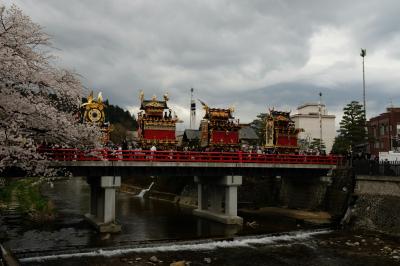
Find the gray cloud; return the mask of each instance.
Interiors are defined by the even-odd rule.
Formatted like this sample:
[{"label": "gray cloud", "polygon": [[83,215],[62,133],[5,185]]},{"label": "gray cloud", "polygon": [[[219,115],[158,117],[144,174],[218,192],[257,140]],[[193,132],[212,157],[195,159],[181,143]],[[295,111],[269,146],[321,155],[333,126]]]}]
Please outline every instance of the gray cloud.
[{"label": "gray cloud", "polygon": [[398,46],[400,42],[400,16],[396,13],[400,8],[400,1],[368,1],[362,0],[350,1],[280,1],[276,0],[262,1],[131,1],[127,0],[109,1],[8,0],[5,4],[15,3],[52,35],[57,54],[60,59],[57,63],[81,73],[85,86],[101,90],[112,103],[131,108],[137,107],[139,89],[143,89],[148,97],[154,94],[160,95],[169,90],[172,105],[183,112],[182,116],[188,124],[188,114],[183,108],[188,108],[190,87],[195,87],[196,96],[213,105],[222,107],[234,104],[242,121],[249,122],[259,113],[272,106],[294,110],[303,102],[318,101],[318,92],[322,91],[329,110],[339,114],[344,105],[352,100],[362,100],[360,47],[367,48],[367,102],[368,114],[382,113],[392,98],[392,103],[399,106],[400,97],[397,85],[397,74],[400,69]]}]

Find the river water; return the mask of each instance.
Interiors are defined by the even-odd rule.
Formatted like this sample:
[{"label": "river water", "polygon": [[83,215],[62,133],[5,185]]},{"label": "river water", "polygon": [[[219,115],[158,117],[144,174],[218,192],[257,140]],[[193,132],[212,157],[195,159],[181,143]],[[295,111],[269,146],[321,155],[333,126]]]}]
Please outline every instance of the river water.
[{"label": "river water", "polygon": [[117,234],[99,234],[85,221],[84,214],[89,212],[89,187],[84,179],[76,178],[67,180],[58,181],[53,184],[44,184],[41,189],[42,194],[48,197],[55,204],[58,214],[56,220],[45,225],[20,223],[9,223],[7,231],[9,240],[5,243],[16,253],[22,253],[58,249],[77,249],[87,247],[102,247],[122,245],[134,242],[144,242],[166,240],[189,240],[216,237],[227,237],[238,234],[268,233],[290,231],[296,229],[296,223],[292,220],[282,220],[278,223],[272,220],[259,223],[256,229],[249,227],[240,228],[236,226],[228,226],[191,215],[191,209],[181,208],[168,202],[139,197],[125,193],[117,193],[116,212],[117,222],[122,225],[122,232]]},{"label": "river water", "polygon": [[[83,264],[82,258],[88,258],[98,257],[98,250],[110,250],[104,256],[114,258],[116,254],[123,255],[129,252],[150,253],[157,253],[158,257],[160,251],[168,251],[172,254],[183,254],[192,250],[200,250],[190,255],[192,259],[206,250],[214,250],[216,259],[222,252],[215,249],[226,247],[236,250],[235,254],[242,254],[242,262],[246,265],[247,256],[255,252],[254,248],[259,249],[267,244],[275,250],[277,256],[293,244],[300,243],[309,248],[314,245],[313,250],[318,249],[322,250],[331,246],[332,250],[342,249],[346,250],[356,242],[369,244],[363,250],[371,248],[378,250],[377,261],[381,258],[397,264],[396,254],[380,254],[378,247],[388,245],[397,252],[395,246],[400,243],[390,239],[386,242],[379,242],[386,237],[374,235],[370,237],[360,232],[356,238],[352,233],[335,232],[330,229],[316,229],[293,220],[280,217],[267,217],[263,220],[257,218],[257,227],[246,226],[246,222],[252,222],[252,217],[244,217],[245,223],[244,227],[228,226],[199,218],[191,215],[191,210],[178,207],[168,202],[146,199],[123,193],[117,194],[117,220],[122,226],[122,232],[117,234],[101,234],[94,230],[85,220],[83,215],[89,211],[89,188],[84,179],[78,178],[55,182],[54,185],[46,184],[42,186],[42,193],[52,200],[57,209],[58,215],[55,221],[44,225],[26,223],[16,220],[1,220],[1,229],[7,233],[5,244],[25,263],[36,262],[29,259],[37,257],[44,258],[49,255],[60,254],[70,254],[69,258],[62,263],[62,257],[48,257],[48,265],[52,265],[56,261],[59,265],[70,265],[71,259],[80,257],[74,264]],[[213,241],[203,239],[232,238],[233,242],[218,244]],[[174,249],[173,248],[177,242],[183,240],[189,243]],[[234,259],[226,265],[243,265]],[[304,251],[297,251],[293,250],[298,256],[302,255]],[[106,264],[117,263],[111,259]],[[101,260],[92,265],[102,264]],[[281,244],[286,243],[293,243],[288,246]],[[165,260],[174,260],[167,256]],[[275,265],[293,265],[284,263]],[[143,251],[143,246],[149,247]],[[294,266],[297,259],[293,259]],[[247,248],[249,252],[243,253]],[[316,243],[322,243],[319,247]],[[132,258],[132,262],[138,262]],[[77,256],[71,254],[81,254]]]}]

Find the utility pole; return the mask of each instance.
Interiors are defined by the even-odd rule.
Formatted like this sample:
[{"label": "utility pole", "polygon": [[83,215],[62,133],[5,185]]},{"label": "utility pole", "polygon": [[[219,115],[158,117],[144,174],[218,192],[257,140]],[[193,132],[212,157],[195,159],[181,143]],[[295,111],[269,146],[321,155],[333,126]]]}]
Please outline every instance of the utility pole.
[{"label": "utility pole", "polygon": [[323,93],[319,92],[319,104],[318,102],[319,110],[319,120],[320,134],[319,149],[321,154],[322,148],[322,105],[321,107],[322,101],[322,94]]},{"label": "utility pole", "polygon": [[364,116],[366,122],[366,100],[365,83],[365,64],[364,60],[366,55],[366,49],[362,49],[361,47],[361,51],[360,55],[362,58],[363,74],[363,100],[364,112]]}]

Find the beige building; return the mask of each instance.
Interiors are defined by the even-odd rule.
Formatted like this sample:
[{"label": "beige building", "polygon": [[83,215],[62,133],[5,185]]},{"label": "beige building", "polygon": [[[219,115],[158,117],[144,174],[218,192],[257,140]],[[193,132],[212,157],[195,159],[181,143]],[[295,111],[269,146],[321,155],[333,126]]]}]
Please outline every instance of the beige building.
[{"label": "beige building", "polygon": [[[299,134],[299,139],[304,139],[311,142],[314,138],[319,139],[320,137],[320,126],[319,103],[307,103],[302,105],[297,108],[297,114],[292,115],[292,118],[295,123],[296,128],[300,128],[305,131]],[[335,115],[329,115],[324,104],[321,104],[321,114],[322,136],[322,140],[326,147],[326,153],[330,153],[336,135],[335,124]]]}]

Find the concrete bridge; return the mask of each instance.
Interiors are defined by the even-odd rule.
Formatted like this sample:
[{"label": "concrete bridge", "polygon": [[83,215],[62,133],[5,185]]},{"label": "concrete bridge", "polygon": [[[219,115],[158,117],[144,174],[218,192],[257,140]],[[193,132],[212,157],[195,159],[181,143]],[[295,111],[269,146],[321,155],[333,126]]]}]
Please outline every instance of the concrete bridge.
[{"label": "concrete bridge", "polygon": [[237,152],[213,152],[145,151],[131,150],[125,151],[103,150],[93,150],[83,151],[75,149],[41,150],[52,162],[52,166],[65,168],[77,176],[86,176],[91,189],[91,197],[90,212],[87,216],[101,232],[107,231],[111,232],[120,230],[120,226],[115,223],[115,191],[121,184],[121,176],[180,176],[193,178],[198,187],[198,206],[193,214],[227,224],[242,224],[243,220],[237,214],[237,189],[242,183],[242,176],[262,177],[267,176],[299,176],[306,175],[310,177],[317,177],[324,176],[342,162],[342,158],[335,156],[320,156],[277,154],[261,154]]}]

